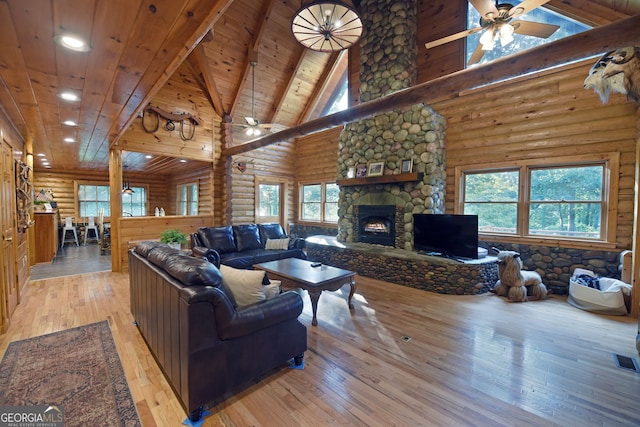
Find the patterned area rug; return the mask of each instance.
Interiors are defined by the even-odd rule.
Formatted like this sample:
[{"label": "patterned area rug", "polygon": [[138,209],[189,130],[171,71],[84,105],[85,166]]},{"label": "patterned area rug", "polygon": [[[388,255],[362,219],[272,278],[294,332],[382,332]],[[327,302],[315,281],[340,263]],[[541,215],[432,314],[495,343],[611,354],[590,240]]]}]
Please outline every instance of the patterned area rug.
[{"label": "patterned area rug", "polygon": [[0,365],[0,401],[2,405],[17,406],[54,405],[63,408],[65,426],[137,426],[141,425],[112,336],[108,321],[100,322],[10,343]]}]

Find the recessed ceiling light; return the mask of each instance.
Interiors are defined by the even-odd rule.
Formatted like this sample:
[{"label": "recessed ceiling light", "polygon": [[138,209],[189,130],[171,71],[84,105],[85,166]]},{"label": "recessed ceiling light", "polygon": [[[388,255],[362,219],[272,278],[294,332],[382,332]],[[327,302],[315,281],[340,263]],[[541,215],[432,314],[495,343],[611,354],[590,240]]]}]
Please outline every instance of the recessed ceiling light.
[{"label": "recessed ceiling light", "polygon": [[64,142],[66,142],[70,143],[75,142],[75,139],[71,137],[66,137],[65,139],[64,137]]},{"label": "recessed ceiling light", "polygon": [[50,164],[48,162],[44,162],[42,163],[44,166],[48,166]]},{"label": "recessed ceiling light", "polygon": [[67,34],[63,35],[58,35],[54,37],[54,40],[60,45],[68,49],[81,52],[86,52],[90,50],[90,46],[82,38],[72,35]]},{"label": "recessed ceiling light", "polygon": [[146,159],[150,159],[154,156],[148,154],[148,155],[145,156]]},{"label": "recessed ceiling light", "polygon": [[181,159],[180,162],[185,163],[188,161],[184,159]]},{"label": "recessed ceiling light", "polygon": [[43,153],[38,153],[37,156],[39,157],[43,157],[46,155]]},{"label": "recessed ceiling light", "polygon": [[67,120],[61,123],[65,124],[63,125],[70,126],[74,127],[78,125],[75,121],[71,120]]},{"label": "recessed ceiling light", "polygon": [[58,95],[58,96],[63,99],[67,101],[77,101],[80,99],[75,93],[69,92],[63,92]]}]

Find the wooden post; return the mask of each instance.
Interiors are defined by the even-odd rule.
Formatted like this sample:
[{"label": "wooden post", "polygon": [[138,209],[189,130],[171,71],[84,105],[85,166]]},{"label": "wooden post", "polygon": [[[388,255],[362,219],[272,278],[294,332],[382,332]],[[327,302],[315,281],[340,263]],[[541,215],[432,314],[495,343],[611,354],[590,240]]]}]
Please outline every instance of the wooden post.
[{"label": "wooden post", "polygon": [[[640,107],[635,111],[638,117],[637,128],[639,131],[636,135],[636,152],[635,175],[634,198],[634,220],[633,233],[632,256],[632,274],[631,279],[632,293],[631,316],[638,317],[640,312],[640,282],[639,278],[640,272],[640,222],[640,196],[639,192],[640,168]],[[639,320],[639,329],[640,327],[640,318]]]},{"label": "wooden post", "polygon": [[111,253],[112,265],[112,271],[117,272],[122,271],[122,265],[119,254],[120,241],[119,234],[119,220],[122,214],[122,151],[119,149],[110,149],[109,166],[110,200]]}]

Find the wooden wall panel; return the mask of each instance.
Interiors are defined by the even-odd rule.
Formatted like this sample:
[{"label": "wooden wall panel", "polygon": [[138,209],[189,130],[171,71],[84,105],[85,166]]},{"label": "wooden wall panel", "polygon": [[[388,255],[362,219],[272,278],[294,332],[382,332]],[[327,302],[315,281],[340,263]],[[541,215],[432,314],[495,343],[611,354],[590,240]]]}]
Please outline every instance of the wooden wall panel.
[{"label": "wooden wall panel", "polygon": [[[295,143],[286,142],[277,144],[232,157],[226,178],[229,180],[227,184],[228,196],[226,200],[226,224],[238,224],[255,222],[255,205],[256,177],[258,176],[262,179],[271,179],[284,182],[287,188],[285,211],[285,226],[294,219],[295,214],[293,197],[295,168],[298,161],[295,157]],[[245,162],[247,166],[245,172],[240,171],[234,162]]]},{"label": "wooden wall panel", "polygon": [[148,133],[143,129],[141,117],[134,120],[117,144],[120,149],[151,154],[185,158],[211,162],[214,158],[214,149],[220,145],[219,126],[221,120],[214,110],[204,93],[193,80],[188,66],[184,63],[156,95],[152,99],[151,104],[173,113],[189,113],[202,120],[202,124],[196,127],[195,134],[192,140],[184,140],[179,133],[180,125],[176,122],[176,130],[170,132],[165,129],[166,119],[161,119],[159,128],[156,132]]},{"label": "wooden wall panel", "polygon": [[635,106],[620,95],[613,95],[607,105],[603,105],[595,93],[583,89],[583,81],[594,60],[589,60],[530,76],[462,93],[457,98],[430,105],[447,119],[447,177],[446,212],[453,212],[456,199],[454,175],[456,166],[475,165],[533,159],[549,159],[591,153],[619,152],[621,161],[620,174],[616,179],[619,187],[616,243],[619,248],[630,248],[633,224],[633,205],[635,160],[635,143],[638,121],[635,112]]},{"label": "wooden wall panel", "polygon": [[[49,189],[53,190],[54,200],[57,204],[61,219],[70,216],[79,219],[79,215],[76,190],[78,183],[83,182],[101,185],[109,185],[108,173],[96,171],[72,171],[68,172],[34,172],[34,188],[36,192]],[[163,175],[152,175],[137,173],[126,173],[126,180],[133,187],[142,186],[147,188],[148,195],[147,214],[153,215],[154,206],[164,206],[169,204],[167,178]]]},{"label": "wooden wall panel", "polygon": [[[633,232],[635,171],[636,165],[635,147],[640,125],[635,106],[619,94],[613,94],[608,104],[603,105],[597,95],[583,89],[583,81],[594,60],[587,60],[529,76],[461,93],[455,98],[430,105],[447,119],[447,139],[446,156],[447,166],[446,211],[453,212],[456,199],[454,176],[455,166],[474,165],[530,159],[545,159],[600,152],[617,152],[620,156],[620,169],[618,179],[616,244],[619,249],[631,248]],[[296,182],[325,181],[335,179],[339,128],[298,139],[296,149]]]},{"label": "wooden wall panel", "polygon": [[213,218],[209,215],[201,215],[197,216],[180,216],[150,217],[120,218],[118,223],[119,237],[117,241],[121,242],[118,248],[112,248],[112,256],[118,256],[122,267],[122,271],[128,271],[128,263],[127,254],[129,247],[135,245],[135,242],[145,240],[159,240],[161,234],[164,230],[171,229],[178,229],[188,235],[198,230],[198,228],[212,224]]}]

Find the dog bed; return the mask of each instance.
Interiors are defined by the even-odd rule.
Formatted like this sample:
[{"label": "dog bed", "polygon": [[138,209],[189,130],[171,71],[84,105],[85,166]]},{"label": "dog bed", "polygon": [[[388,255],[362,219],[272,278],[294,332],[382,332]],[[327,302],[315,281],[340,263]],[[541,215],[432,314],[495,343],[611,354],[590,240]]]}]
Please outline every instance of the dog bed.
[{"label": "dog bed", "polygon": [[576,268],[570,280],[568,302],[575,307],[588,311],[605,314],[618,315],[628,315],[628,309],[625,299],[630,300],[632,286],[626,283],[616,279],[603,277],[597,277],[592,271],[580,268]]}]

